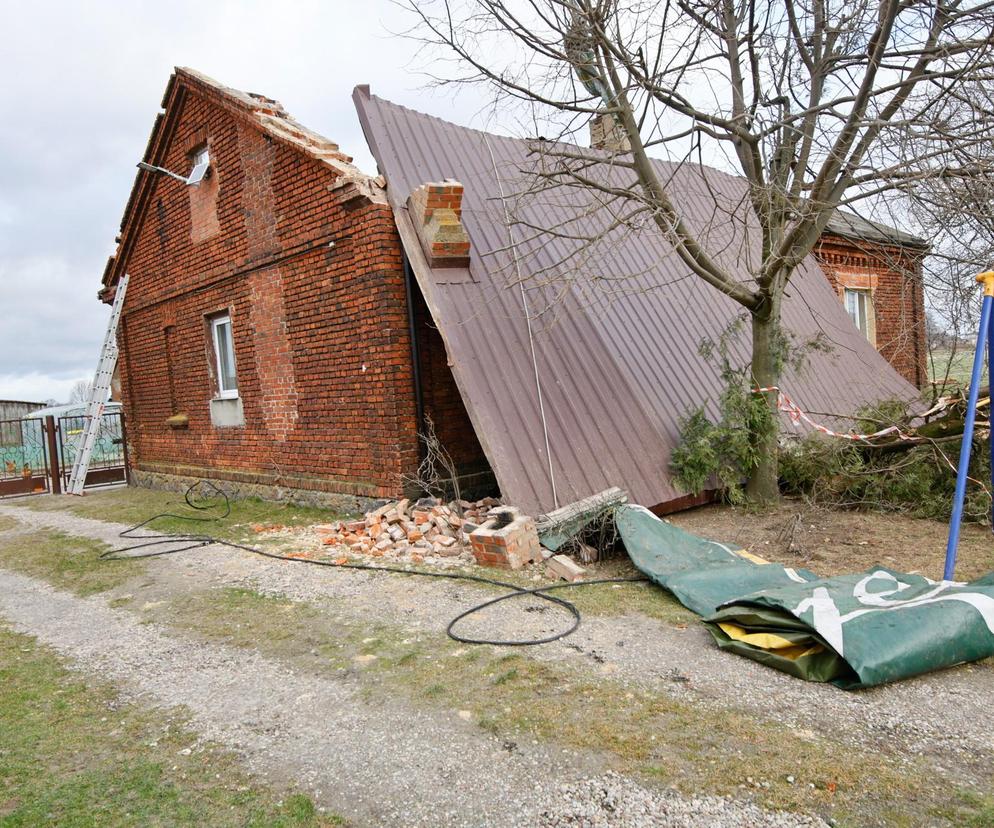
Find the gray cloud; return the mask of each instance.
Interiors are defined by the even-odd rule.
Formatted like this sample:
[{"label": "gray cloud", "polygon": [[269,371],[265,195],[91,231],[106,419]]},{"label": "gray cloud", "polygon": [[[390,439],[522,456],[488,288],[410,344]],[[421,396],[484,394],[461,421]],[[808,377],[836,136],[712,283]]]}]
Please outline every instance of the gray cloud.
[{"label": "gray cloud", "polygon": [[167,5],[140,0],[129,3],[0,3],[5,27],[4,48],[0,54],[0,200],[0,398],[64,398],[75,380],[92,375],[109,311],[95,299],[106,258],[113,251],[115,234],[169,76],[174,65],[189,65],[229,85],[278,98],[297,119],[339,143],[366,171],[374,169],[350,100],[353,86],[368,82],[378,94],[468,124],[482,108],[479,98],[434,98],[422,89],[423,80],[410,70],[413,46],[388,34],[406,24],[390,0],[330,2],[175,2]]}]

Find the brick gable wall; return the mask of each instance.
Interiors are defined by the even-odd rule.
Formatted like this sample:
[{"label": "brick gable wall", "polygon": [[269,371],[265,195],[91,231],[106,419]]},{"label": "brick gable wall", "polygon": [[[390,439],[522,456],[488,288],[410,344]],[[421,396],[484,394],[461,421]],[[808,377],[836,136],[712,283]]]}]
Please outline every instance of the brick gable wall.
[{"label": "brick gable wall", "polygon": [[[401,476],[417,463],[415,408],[401,250],[389,206],[356,197],[342,204],[342,192],[329,189],[337,174],[328,166],[271,138],[230,112],[207,92],[186,90],[163,166],[182,173],[189,172],[191,150],[208,143],[213,174],[199,189],[159,176],[126,264],[131,280],[120,332],[122,383],[132,462],[135,469],[378,497],[398,494]],[[216,390],[208,315],[226,310],[231,314],[239,390],[244,409],[244,426],[221,428],[211,425],[210,402]],[[187,428],[172,429],[166,419],[180,412],[188,416]]]},{"label": "brick gable wall", "polygon": [[887,361],[908,381],[920,388],[928,382],[922,271],[920,253],[906,249],[853,240],[827,233],[822,236],[814,252],[822,268],[841,300],[845,287],[871,291],[875,322],[875,345]]}]

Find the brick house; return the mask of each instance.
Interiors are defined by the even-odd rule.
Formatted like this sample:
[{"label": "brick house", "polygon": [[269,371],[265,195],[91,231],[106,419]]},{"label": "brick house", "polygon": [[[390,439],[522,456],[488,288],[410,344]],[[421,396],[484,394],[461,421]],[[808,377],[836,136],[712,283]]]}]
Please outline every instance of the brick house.
[{"label": "brick house", "polygon": [[815,255],[856,326],[899,373],[916,387],[921,388],[928,383],[926,333],[922,265],[929,243],[904,232],[840,210],[833,217],[815,248]]},{"label": "brick house", "polygon": [[396,493],[418,462],[418,404],[414,389],[411,331],[417,332],[422,404],[465,474],[486,482],[488,467],[452,379],[438,335],[416,294],[409,304],[402,251],[380,179],[363,175],[335,145],[294,122],[276,101],[226,88],[191,70],[178,68],[169,83],[144,156],[145,163],[186,176],[200,161],[209,161],[208,176],[196,187],[146,170],[139,173],[122,222],[117,250],[104,271],[102,296],[106,302],[124,272],[131,278],[119,332],[121,382],[134,482],[145,485],[176,486],[204,477],[231,481],[242,493],[264,494],[289,488],[344,507]]},{"label": "brick house", "polygon": [[[494,429],[504,426],[468,411],[449,360],[468,357],[449,353],[409,262],[413,247],[402,243],[383,177],[364,175],[336,145],[295,122],[275,100],[230,89],[190,69],[177,69],[168,84],[121,225],[117,251],[105,268],[101,298],[111,302],[117,281],[128,272],[130,281],[119,330],[121,398],[127,423],[132,482],[176,489],[203,477],[223,482],[239,495],[285,496],[352,510],[374,499],[399,495],[420,461],[419,428],[429,417],[456,465],[467,493],[493,490]],[[867,236],[843,227],[823,238],[818,259],[844,300],[850,291],[869,291],[875,341],[907,378],[920,384],[923,355],[906,356],[906,342],[917,343],[922,294],[892,278],[892,244],[867,253]],[[459,182],[421,179],[403,208],[416,216],[420,246],[416,259],[454,286],[479,282],[470,271],[470,241],[461,223],[463,190]],[[910,269],[920,252],[916,247],[906,260]]]}]

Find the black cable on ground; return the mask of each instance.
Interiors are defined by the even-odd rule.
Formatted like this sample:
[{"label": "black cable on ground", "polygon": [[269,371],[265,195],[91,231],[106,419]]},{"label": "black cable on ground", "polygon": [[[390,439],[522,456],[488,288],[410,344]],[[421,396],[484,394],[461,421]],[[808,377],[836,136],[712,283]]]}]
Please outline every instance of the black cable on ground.
[{"label": "black cable on ground", "polygon": [[[171,534],[137,535],[132,534],[158,519],[170,517],[179,520],[201,522],[217,522],[229,516],[231,511],[229,497],[210,481],[201,481],[187,488],[184,498],[187,506],[196,511],[210,512],[223,503],[223,514],[212,517],[166,513],[157,514],[121,532],[120,537],[142,542],[101,553],[100,560],[119,561],[148,558],[172,554],[212,545],[218,545],[241,550],[267,558],[339,569],[348,569],[481,583],[508,589],[507,593],[474,605],[451,620],[446,629],[447,636],[460,643],[517,647],[550,643],[571,635],[580,625],[581,615],[577,607],[567,599],[547,594],[551,591],[597,585],[648,581],[645,577],[610,578],[526,588],[491,578],[470,574],[411,570],[400,567],[326,561],[289,556],[203,534]],[[530,595],[564,608],[573,618],[568,629],[540,639],[506,640],[469,638],[456,633],[453,628],[462,620],[489,607],[515,597]],[[139,551],[158,546],[184,542],[188,545],[153,551]]]}]

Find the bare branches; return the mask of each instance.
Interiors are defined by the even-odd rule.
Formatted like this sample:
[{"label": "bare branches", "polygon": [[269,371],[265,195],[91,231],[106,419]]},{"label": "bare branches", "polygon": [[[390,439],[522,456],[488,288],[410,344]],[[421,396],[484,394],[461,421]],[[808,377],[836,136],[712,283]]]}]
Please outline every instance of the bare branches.
[{"label": "bare branches", "polygon": [[[520,248],[546,243],[562,253],[560,272],[525,273],[545,284],[577,274],[577,265],[602,262],[612,243],[625,233],[661,234],[690,277],[700,279],[749,310],[754,324],[752,376],[762,385],[774,385],[778,369],[769,361],[783,298],[797,267],[809,255],[841,205],[861,204],[866,211],[892,210],[928,234],[942,256],[967,261],[967,242],[988,232],[972,230],[953,242],[941,221],[960,228],[987,221],[994,188],[994,104],[986,90],[994,87],[994,0],[545,0],[396,0],[414,16],[412,35],[434,54],[453,59],[457,72],[434,82],[486,84],[503,105],[523,107],[551,140],[535,143],[535,165],[519,171],[523,180],[510,219],[528,232]],[[710,187],[706,163],[739,175],[744,183],[742,200],[716,197],[712,220],[704,223],[687,207],[688,187],[703,198]],[[575,136],[594,118],[611,120],[619,139],[612,147],[588,148]],[[552,202],[564,192],[562,217],[543,227],[530,218],[527,201]],[[574,214],[604,211],[598,227],[568,220],[570,196]],[[643,290],[647,269],[631,276]],[[624,273],[593,279],[612,283]],[[697,177],[672,172],[695,168]],[[955,268],[941,278],[955,282]]]},{"label": "bare branches", "polygon": [[432,418],[425,413],[423,429],[419,436],[424,448],[424,455],[414,475],[402,477],[402,482],[405,487],[412,487],[431,495],[437,496],[444,500],[449,500],[450,491],[461,515],[461,508],[458,504],[462,500],[458,473],[454,462],[437,436]]}]

